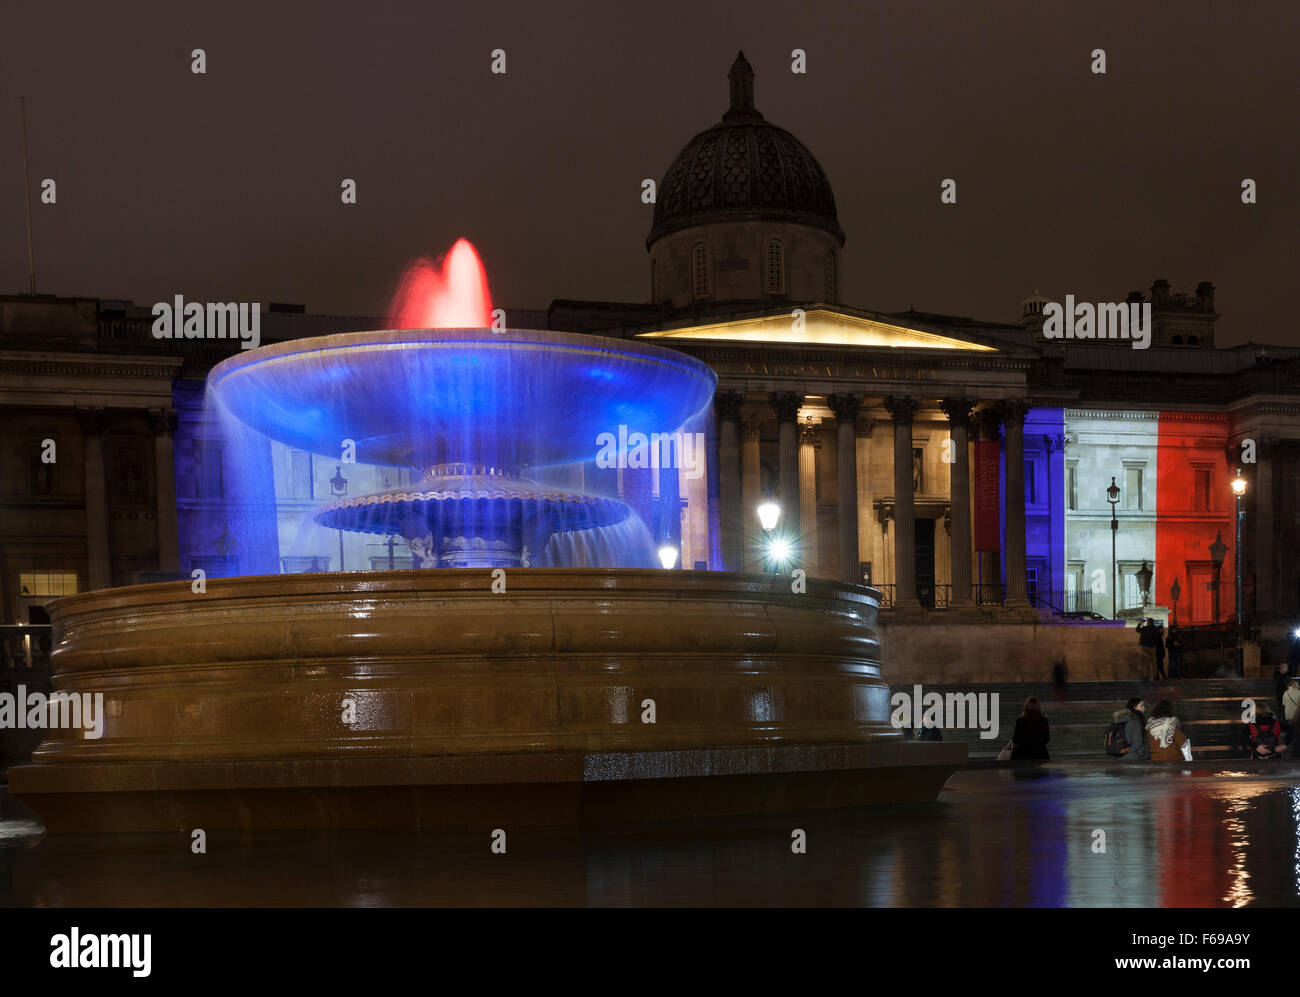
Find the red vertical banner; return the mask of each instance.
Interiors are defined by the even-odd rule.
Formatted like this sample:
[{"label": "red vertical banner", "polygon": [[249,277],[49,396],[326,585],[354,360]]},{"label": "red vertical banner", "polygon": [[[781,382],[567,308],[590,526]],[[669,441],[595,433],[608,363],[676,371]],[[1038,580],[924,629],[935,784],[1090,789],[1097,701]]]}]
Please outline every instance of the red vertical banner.
[{"label": "red vertical banner", "polygon": [[999,498],[1000,447],[999,441],[975,441],[974,446],[974,475],[973,530],[974,546],[977,551],[996,551],[1000,549]]}]

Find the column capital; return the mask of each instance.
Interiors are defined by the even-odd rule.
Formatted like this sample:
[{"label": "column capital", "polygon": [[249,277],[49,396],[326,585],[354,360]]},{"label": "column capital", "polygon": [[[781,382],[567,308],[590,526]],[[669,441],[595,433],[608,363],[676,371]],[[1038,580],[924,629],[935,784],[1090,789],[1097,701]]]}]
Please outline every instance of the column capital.
[{"label": "column capital", "polygon": [[1018,428],[1023,426],[1025,417],[1030,407],[1027,400],[1019,398],[1012,398],[1001,401],[1003,423],[1009,428],[1013,427]]},{"label": "column capital", "polygon": [[910,424],[919,408],[920,399],[910,395],[889,395],[884,398],[883,403],[891,418],[894,423],[905,423]]},{"label": "column capital", "polygon": [[805,422],[798,424],[799,436],[798,438],[800,446],[817,446],[819,443],[819,437],[821,426],[821,422],[810,419]]},{"label": "column capital", "polygon": [[744,394],[734,391],[723,391],[715,394],[714,399],[714,406],[719,418],[725,420],[737,421],[740,416],[740,411],[744,401]]},{"label": "column capital", "polygon": [[855,422],[855,435],[859,438],[869,439],[877,425],[879,424],[879,420],[868,416],[859,415]]},{"label": "column capital", "polygon": [[978,428],[983,439],[987,441],[996,441],[999,437],[999,429],[1003,420],[1001,411],[996,406],[977,410],[973,415],[974,423]]},{"label": "column capital", "polygon": [[155,408],[147,410],[150,428],[154,436],[170,436],[174,434],[178,425],[178,415],[174,409],[160,409]]},{"label": "column capital", "polygon": [[976,400],[964,397],[944,398],[939,405],[947,416],[952,427],[958,427],[969,428]]},{"label": "column capital", "polygon": [[798,412],[803,403],[803,394],[794,392],[771,392],[769,396],[769,403],[777,415],[779,420],[783,422],[795,422],[798,416]]},{"label": "column capital", "polygon": [[860,396],[853,394],[830,394],[827,399],[828,405],[838,422],[850,422],[855,420],[862,404],[862,400]]},{"label": "column capital", "polygon": [[106,427],[108,416],[107,409],[102,407],[78,407],[75,411],[83,432],[88,435],[101,434]]},{"label": "column capital", "polygon": [[762,422],[755,420],[746,420],[740,423],[741,439],[746,442],[752,442],[760,440],[762,428]]}]

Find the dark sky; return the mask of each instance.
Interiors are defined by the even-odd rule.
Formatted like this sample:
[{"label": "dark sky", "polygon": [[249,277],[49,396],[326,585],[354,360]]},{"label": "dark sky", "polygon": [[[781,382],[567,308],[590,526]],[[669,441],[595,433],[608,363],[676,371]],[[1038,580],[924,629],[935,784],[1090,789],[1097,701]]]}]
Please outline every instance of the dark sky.
[{"label": "dark sky", "polygon": [[[498,305],[542,308],[554,297],[643,300],[649,295],[645,240],[653,208],[640,203],[640,179],[661,177],[679,149],[727,108],[726,70],[741,47],[755,68],[757,108],[807,143],[831,178],[847,240],[842,267],[844,302],[887,311],[909,307],[1011,322],[1036,282],[1048,296],[1112,301],[1163,276],[1179,292],[1206,278],[1216,283],[1220,342],[1300,343],[1295,317],[1300,4],[1281,2],[1090,3],[1022,2],[792,3],[786,0],[542,3],[36,3],[7,3],[0,32],[0,292],[27,290],[18,94],[27,95],[33,181],[57,180],[57,206],[33,205],[39,291],[64,295],[299,302],[320,313],[381,314],[406,259],[443,251],[461,234],[480,247]],[[940,205],[939,182],[957,179],[958,205]],[[339,203],[342,178],[358,180],[358,205]],[[1240,204],[1242,178],[1259,182],[1259,204]],[[491,49],[508,51],[507,76],[489,73]],[[190,49],[207,50],[208,75],[190,73]],[[790,73],[790,51],[807,50],[808,75]],[[1107,75],[1090,73],[1090,50],[1106,49]]]}]

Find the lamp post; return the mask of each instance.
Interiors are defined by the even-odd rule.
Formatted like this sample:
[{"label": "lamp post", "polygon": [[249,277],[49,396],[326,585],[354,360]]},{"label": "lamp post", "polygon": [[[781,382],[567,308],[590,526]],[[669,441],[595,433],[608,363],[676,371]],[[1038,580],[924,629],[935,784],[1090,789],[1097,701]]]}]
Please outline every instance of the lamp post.
[{"label": "lamp post", "polygon": [[758,506],[757,512],[761,526],[765,534],[764,546],[766,555],[771,564],[771,569],[774,574],[778,570],[777,541],[774,536],[774,531],[780,518],[781,508],[776,502],[769,499]]},{"label": "lamp post", "polygon": [[[336,474],[330,481],[332,496],[341,497],[347,495],[348,481],[341,473],[341,466],[336,466]],[[339,571],[345,570],[344,560],[343,532],[340,526],[338,531],[339,547]]]},{"label": "lamp post", "polygon": [[1221,571],[1227,548],[1222,542],[1220,530],[1216,534],[1216,541],[1208,546],[1213,564],[1213,580],[1208,584],[1213,592],[1213,621],[1216,625],[1219,621],[1220,603],[1219,595]]},{"label": "lamp post", "polygon": [[665,542],[658,550],[658,554],[662,567],[667,570],[670,570],[676,566],[679,552],[677,547]]},{"label": "lamp post", "polygon": [[1170,592],[1173,606],[1173,625],[1177,627],[1177,606],[1181,593],[1181,589],[1177,578],[1175,578],[1171,586]]},{"label": "lamp post", "polygon": [[1110,486],[1106,489],[1107,501],[1111,504],[1112,510],[1111,522],[1112,542],[1112,619],[1118,619],[1118,594],[1116,584],[1116,544],[1118,525],[1116,510],[1120,495],[1120,489],[1116,484],[1115,478],[1113,475]]},{"label": "lamp post", "polygon": [[1153,573],[1147,561],[1143,560],[1141,568],[1136,574],[1136,578],[1141,592],[1142,606],[1144,613],[1149,602],[1150,588],[1153,576]]},{"label": "lamp post", "polygon": [[1239,466],[1231,486],[1235,498],[1236,508],[1235,563],[1235,584],[1237,664],[1237,672],[1239,676],[1244,674],[1243,645],[1243,607],[1242,576],[1243,572],[1242,549],[1242,537],[1244,513],[1243,501],[1247,485]]}]

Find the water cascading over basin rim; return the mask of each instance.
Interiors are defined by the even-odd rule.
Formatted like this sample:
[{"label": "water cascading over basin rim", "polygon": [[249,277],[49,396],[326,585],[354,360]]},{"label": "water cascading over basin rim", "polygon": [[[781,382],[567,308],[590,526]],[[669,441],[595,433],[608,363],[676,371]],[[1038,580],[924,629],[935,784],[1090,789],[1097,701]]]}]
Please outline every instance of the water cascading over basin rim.
[{"label": "water cascading over basin rim", "polygon": [[[319,525],[350,532],[403,535],[418,567],[526,566],[553,562],[552,538],[633,523],[645,533],[630,508],[612,497],[569,491],[529,480],[542,468],[591,461],[610,438],[626,441],[631,433],[671,437],[709,405],[717,381],[712,370],[694,358],[650,344],[553,331],[472,329],[418,329],[347,333],[265,347],[224,361],[211,372],[208,389],[228,415],[261,434],[293,448],[328,456],[349,441],[358,462],[414,469],[423,480],[374,494],[336,498],[314,514]],[[599,556],[603,566],[630,566],[626,536]],[[589,553],[597,549],[584,540],[575,547]]]},{"label": "water cascading over basin rim", "polygon": [[[593,456],[598,435],[624,425],[646,432],[673,433],[710,403],[717,377],[707,365],[684,354],[651,344],[545,330],[429,329],[346,333],[261,347],[221,362],[209,374],[209,390],[242,423],[284,444],[313,453],[337,454],[341,439],[355,439],[357,461],[379,465],[425,467],[454,460],[493,463],[484,452],[528,450],[521,462],[537,465],[560,464]],[[440,446],[470,451],[421,453]]]}]

